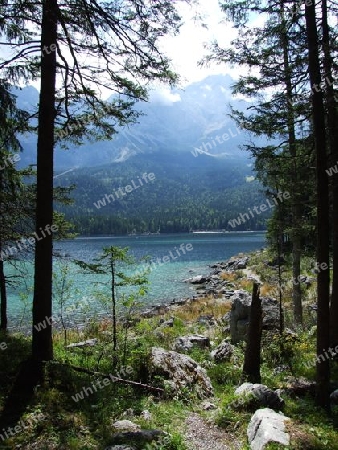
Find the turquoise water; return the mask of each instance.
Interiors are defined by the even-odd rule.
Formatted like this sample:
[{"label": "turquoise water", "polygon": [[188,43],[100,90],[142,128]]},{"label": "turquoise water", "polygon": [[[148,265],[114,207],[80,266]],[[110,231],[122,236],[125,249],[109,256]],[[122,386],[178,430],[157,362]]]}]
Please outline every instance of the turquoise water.
[{"label": "turquoise water", "polygon": [[[54,290],[55,294],[54,305],[54,316],[60,316],[60,298],[64,297],[63,315],[74,321],[77,317],[86,317],[89,313],[105,314],[110,308],[105,304],[109,287],[109,277],[104,275],[90,275],[82,273],[79,268],[70,260],[75,259],[92,262],[100,255],[102,248],[112,246],[129,247],[131,254],[138,260],[147,255],[151,257],[148,292],[141,301],[148,304],[160,303],[176,298],[194,295],[195,289],[183,280],[196,275],[210,273],[208,265],[225,260],[241,252],[249,252],[265,246],[265,232],[247,232],[239,233],[232,232],[223,234],[186,234],[114,237],[79,238],[69,241],[56,242],[54,246],[55,250],[60,257],[56,257],[54,263]],[[18,287],[9,287],[9,318],[13,327],[17,327],[21,320],[24,325],[29,320],[31,308],[33,279],[33,267],[31,261],[20,262],[16,264],[25,272]],[[131,269],[134,273],[139,268],[146,267],[142,264]],[[13,273],[13,269],[8,265],[6,270]]]}]

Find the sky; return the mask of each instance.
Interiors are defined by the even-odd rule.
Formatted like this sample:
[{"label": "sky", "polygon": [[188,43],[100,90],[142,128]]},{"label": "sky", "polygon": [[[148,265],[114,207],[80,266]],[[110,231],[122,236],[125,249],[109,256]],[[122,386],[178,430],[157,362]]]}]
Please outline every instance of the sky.
[{"label": "sky", "polygon": [[[186,4],[182,2],[177,2],[177,8],[182,18],[183,23],[178,36],[166,36],[161,43],[160,47],[167,56],[171,59],[174,71],[180,75],[180,80],[177,88],[183,88],[192,83],[200,81],[210,75],[228,74],[236,80],[243,69],[231,67],[225,63],[219,64],[214,63],[206,67],[199,67],[198,62],[209,53],[205,46],[216,40],[220,46],[226,48],[235,37],[237,32],[232,26],[231,22],[226,21],[225,16],[219,6],[219,0],[198,0],[198,5],[192,6]],[[179,101],[180,95],[172,93],[170,87],[163,85],[157,85],[150,95],[150,99],[166,103]],[[197,12],[204,20],[198,22],[195,18]]]},{"label": "sky", "polygon": [[[238,71],[229,67],[224,64],[218,65],[214,64],[209,67],[198,67],[198,62],[208,53],[204,46],[216,39],[222,47],[226,47],[235,36],[235,30],[231,27],[231,23],[225,22],[225,18],[219,6],[219,0],[199,0],[198,6],[190,6],[179,2],[177,8],[182,18],[184,23],[178,36],[164,38],[161,46],[172,61],[174,70],[181,75],[181,85],[183,86],[203,79],[211,74],[228,74],[236,76]],[[201,22],[194,20],[197,11],[202,17],[206,27],[202,26]]]}]

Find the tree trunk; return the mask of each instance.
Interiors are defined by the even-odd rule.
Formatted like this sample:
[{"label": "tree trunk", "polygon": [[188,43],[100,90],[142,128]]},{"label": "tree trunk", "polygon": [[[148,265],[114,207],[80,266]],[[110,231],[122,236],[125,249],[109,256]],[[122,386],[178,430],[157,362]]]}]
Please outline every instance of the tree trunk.
[{"label": "tree trunk", "polygon": [[299,225],[301,221],[299,203],[299,182],[297,158],[297,147],[295,127],[295,118],[293,104],[292,68],[290,67],[289,54],[289,39],[287,27],[288,23],[285,19],[284,0],[280,1],[282,29],[281,27],[281,43],[283,50],[283,63],[284,81],[286,90],[287,102],[286,101],[287,113],[288,145],[290,154],[292,159],[291,166],[291,176],[293,183],[293,187],[291,195],[292,209],[292,229],[291,233],[292,243],[292,263],[293,285],[292,293],[294,320],[297,325],[302,325],[303,317],[301,295],[301,287],[299,281],[300,272],[301,250],[300,234]]},{"label": "tree trunk", "polygon": [[[51,50],[57,43],[57,15],[58,9],[57,0],[44,0],[43,7],[41,33],[41,86],[39,104],[39,114],[37,156],[37,191],[36,224],[35,276],[34,281],[32,357],[37,362],[53,359],[52,326],[50,319],[52,315],[52,252],[53,242],[51,228],[53,221],[53,159],[54,139],[56,64],[56,52]],[[34,326],[43,323],[47,326],[39,331]]]},{"label": "tree trunk", "polygon": [[[292,293],[293,305],[294,320],[297,325],[302,325],[303,321],[303,311],[301,293],[301,285],[299,280],[300,276],[301,249],[301,242],[299,234],[298,226],[294,222],[292,226],[296,228],[293,230],[292,243],[292,263],[293,285],[293,289]],[[295,211],[293,214],[293,219],[298,218],[298,220],[301,220]],[[298,208],[294,207],[294,211]]]},{"label": "tree trunk", "polygon": [[[330,49],[330,35],[328,21],[327,2],[324,0],[322,2],[322,37],[324,56],[324,68],[326,89],[327,111],[327,122],[329,133],[330,159],[330,167],[335,166],[338,162],[338,139],[337,116],[337,104],[334,91],[334,82],[332,74],[332,61]],[[330,315],[330,332],[331,346],[338,346],[338,178],[337,174],[333,174],[331,183],[332,195],[332,213],[333,217],[332,224],[332,239],[333,261],[333,268],[332,289]]]},{"label": "tree trunk", "polygon": [[253,287],[249,326],[247,343],[243,368],[242,379],[254,383],[261,383],[260,366],[261,338],[262,332],[262,310],[260,296],[260,289],[258,284],[254,283]]},{"label": "tree trunk", "polygon": [[[306,1],[305,11],[307,40],[309,55],[309,72],[312,91],[313,118],[314,136],[316,152],[317,200],[317,262],[321,268],[318,272],[317,277],[317,356],[323,355],[323,352],[329,349],[330,343],[329,323],[330,317],[330,284],[329,261],[329,194],[327,174],[325,170],[327,166],[327,160],[325,112],[323,101],[323,92],[317,87],[321,85],[321,76],[319,58],[319,50],[318,35],[316,25],[316,13],[314,1],[309,4]],[[317,358],[317,365],[316,401],[318,405],[328,409],[330,408],[329,396],[330,364],[327,358],[321,361],[322,358]]]},{"label": "tree trunk", "polygon": [[[4,262],[0,257],[0,317],[0,330],[7,331],[8,322],[7,317],[7,299],[6,282],[4,270]],[[4,190],[3,181],[3,175],[0,170],[0,190]],[[0,238],[0,256],[3,247],[3,243]]]},{"label": "tree trunk", "polygon": [[[4,271],[4,262],[0,260],[0,289],[1,307],[1,311],[0,330],[1,330],[6,332],[8,323],[7,316],[7,300],[6,281]],[[0,253],[1,251],[1,242],[0,244]]]}]

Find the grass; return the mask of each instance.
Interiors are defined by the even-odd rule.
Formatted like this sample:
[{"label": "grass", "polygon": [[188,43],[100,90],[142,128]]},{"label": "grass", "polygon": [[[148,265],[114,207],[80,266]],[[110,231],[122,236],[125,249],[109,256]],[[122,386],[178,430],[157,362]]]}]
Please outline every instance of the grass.
[{"label": "grass", "polygon": [[[92,338],[98,338],[98,344],[94,347],[66,349],[64,343],[64,333],[54,334],[55,359],[61,364],[48,363],[45,369],[45,383],[36,388],[28,404],[22,402],[23,411],[21,418],[26,425],[23,431],[14,435],[4,443],[0,437],[0,450],[20,449],[25,450],[91,450],[102,449],[109,444],[112,433],[112,424],[121,418],[131,420],[144,428],[157,428],[169,433],[171,438],[158,448],[169,450],[187,450],[183,438],[185,418],[192,412],[197,412],[210,421],[223,428],[242,443],[242,449],[248,449],[246,442],[246,431],[252,412],[245,402],[239,402],[233,392],[240,385],[244,355],[244,345],[237,346],[230,361],[216,364],[212,360],[208,349],[193,349],[188,354],[206,369],[214,387],[216,411],[201,411],[200,402],[188,390],[175,398],[159,398],[156,394],[117,383],[112,383],[77,402],[71,397],[96,383],[99,377],[74,371],[70,366],[78,366],[94,372],[115,374],[129,366],[131,370],[129,378],[138,381],[146,377],[147,356],[152,346],[159,346],[170,349],[178,336],[199,333],[210,336],[213,348],[228,336],[221,322],[222,317],[230,310],[229,302],[209,296],[182,306],[162,316],[135,322],[128,331],[127,340],[124,347],[125,329],[119,325],[118,332],[118,365],[114,368],[111,323],[107,321],[91,324],[83,331],[67,330],[67,340],[71,342]],[[261,375],[262,383],[272,388],[286,388],[290,377],[305,377],[311,381],[315,377],[314,368],[305,365],[313,360],[315,353],[315,330],[312,312],[304,308],[304,328],[295,335],[286,332],[281,338],[278,333],[263,335]],[[292,419],[287,425],[291,438],[290,450],[338,449],[338,412],[334,409],[330,417],[316,407],[313,397],[298,398],[282,395],[285,399],[284,414]],[[8,349],[0,352],[0,411],[4,408],[6,397],[10,391],[21,363],[29,356],[31,341],[27,338],[17,335],[0,335],[0,342],[8,343]],[[265,280],[260,295],[270,295],[274,290],[275,271],[264,263],[271,257],[267,252],[259,252],[251,256],[251,270]],[[237,273],[222,273],[222,278],[234,284],[236,288],[250,290],[253,283]],[[214,316],[220,325],[213,328],[197,320],[203,315]],[[288,307],[290,300],[288,290],[285,296],[287,326],[292,327],[292,315]],[[304,292],[307,302],[313,301],[314,286]],[[174,315],[173,327],[164,326],[159,323],[167,320]],[[331,364],[334,380],[338,375],[338,362]],[[146,420],[140,415],[143,410],[149,411],[150,419]],[[283,275],[286,280],[290,275],[289,269],[285,266]],[[281,448],[274,444],[270,444],[267,449]]]}]

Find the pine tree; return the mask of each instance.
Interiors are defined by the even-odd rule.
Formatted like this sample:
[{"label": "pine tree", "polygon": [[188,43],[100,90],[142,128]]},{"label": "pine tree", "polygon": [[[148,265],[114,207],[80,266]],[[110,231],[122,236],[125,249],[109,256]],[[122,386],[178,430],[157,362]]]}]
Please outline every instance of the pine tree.
[{"label": "pine tree", "polygon": [[[178,29],[180,20],[171,1],[163,0],[156,2],[139,1],[109,2],[74,0],[63,4],[55,0],[37,2],[27,1],[4,2],[0,5],[3,20],[0,24],[0,29],[14,49],[14,56],[3,62],[0,67],[9,79],[14,81],[22,76],[28,77],[41,76],[41,83],[38,122],[36,233],[53,227],[53,155],[54,145],[58,140],[79,142],[88,133],[94,138],[110,138],[116,131],[116,126],[132,122],[138,115],[131,109],[136,100],[146,99],[146,90],[142,84],[153,79],[172,82],[176,81],[176,75],[170,70],[169,62],[158,49],[158,38]],[[35,325],[52,315],[52,234],[48,235],[36,244],[33,313],[33,359],[38,362],[53,359],[52,338],[52,326],[38,332]],[[100,95],[102,88],[116,93],[112,103],[103,102]],[[82,112],[76,114],[80,106]],[[56,79],[60,85],[58,89]]]}]

